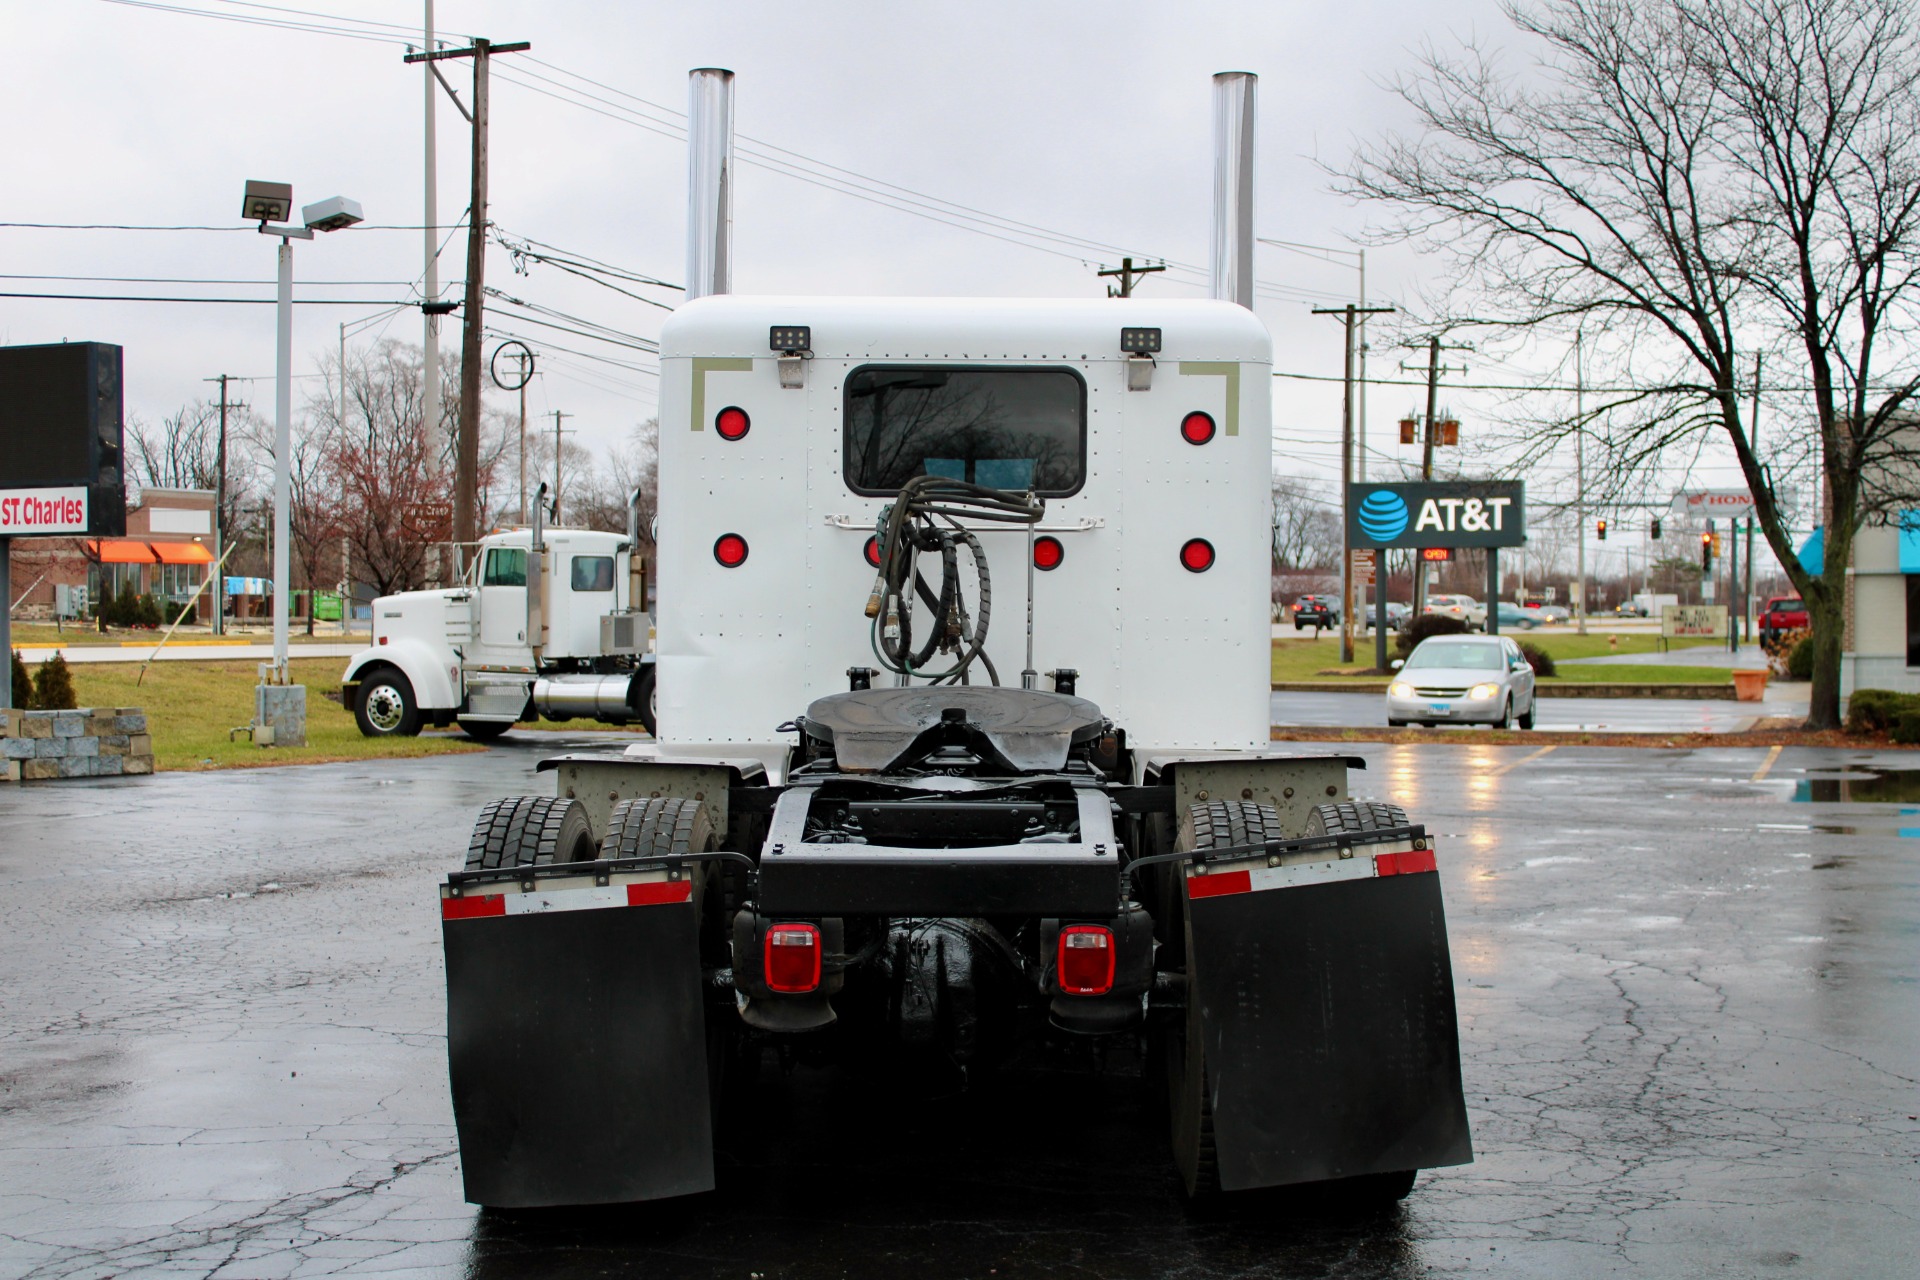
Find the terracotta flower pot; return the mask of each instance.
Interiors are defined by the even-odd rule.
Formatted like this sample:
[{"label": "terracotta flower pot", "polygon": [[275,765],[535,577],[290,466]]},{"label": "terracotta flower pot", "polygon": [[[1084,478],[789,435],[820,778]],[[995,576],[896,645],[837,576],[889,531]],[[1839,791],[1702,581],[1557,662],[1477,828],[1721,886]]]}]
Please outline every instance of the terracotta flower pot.
[{"label": "terracotta flower pot", "polygon": [[1750,702],[1762,700],[1769,673],[1763,669],[1741,669],[1732,671],[1737,700]]}]

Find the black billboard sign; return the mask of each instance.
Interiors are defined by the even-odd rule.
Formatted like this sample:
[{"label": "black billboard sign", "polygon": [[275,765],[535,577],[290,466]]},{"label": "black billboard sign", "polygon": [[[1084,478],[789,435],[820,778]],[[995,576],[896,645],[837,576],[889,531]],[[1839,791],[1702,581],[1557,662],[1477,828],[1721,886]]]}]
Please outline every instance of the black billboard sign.
[{"label": "black billboard sign", "polygon": [[1525,541],[1524,484],[1520,481],[1481,480],[1374,484],[1360,482],[1348,486],[1347,516],[1349,544],[1355,548],[1498,547],[1521,546]]},{"label": "black billboard sign", "polygon": [[125,485],[123,452],[122,349],[98,342],[61,344],[0,348],[0,537],[68,534],[121,535],[125,530]]}]

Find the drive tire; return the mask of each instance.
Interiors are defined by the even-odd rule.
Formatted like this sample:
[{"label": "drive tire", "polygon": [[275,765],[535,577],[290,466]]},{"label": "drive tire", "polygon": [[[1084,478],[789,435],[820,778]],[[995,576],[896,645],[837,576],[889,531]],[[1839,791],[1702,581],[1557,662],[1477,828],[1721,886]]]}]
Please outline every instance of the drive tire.
[{"label": "drive tire", "polygon": [[483,807],[471,837],[465,865],[468,871],[544,866],[593,861],[597,854],[585,808],[577,799],[526,795],[498,799]]},{"label": "drive tire", "polygon": [[1393,728],[1399,728],[1406,727],[1408,721],[1389,718],[1387,722],[1388,727]]},{"label": "drive tire", "polygon": [[1411,825],[1406,811],[1398,805],[1386,802],[1361,800],[1316,805],[1309,815],[1305,834],[1309,837],[1365,833],[1404,828]]},{"label": "drive tire", "polygon": [[508,723],[462,719],[457,722],[462,731],[477,741],[491,741],[500,737],[513,726]]},{"label": "drive tire", "polygon": [[613,810],[598,855],[603,859],[648,859],[711,852],[716,845],[706,807],[700,802],[682,798],[648,797],[620,801]]},{"label": "drive tire", "polygon": [[1510,694],[1504,703],[1499,718],[1490,726],[1495,729],[1502,730],[1511,729],[1513,722],[1513,708]]},{"label": "drive tire", "polygon": [[[1194,965],[1185,876],[1176,874],[1182,922],[1181,941],[1188,980],[1187,1004],[1175,1025],[1159,1032],[1169,1111],[1169,1129],[1175,1166],[1189,1201],[1211,1201],[1221,1193],[1211,1105],[1211,1086],[1204,1052],[1200,1008],[1193,982]],[[1191,805],[1181,820],[1175,851],[1185,851],[1261,843],[1287,837],[1275,808],[1237,800]]]},{"label": "drive tire", "polygon": [[1535,726],[1535,716],[1537,708],[1537,695],[1534,700],[1530,700],[1527,711],[1517,717],[1517,723],[1520,730],[1531,731]]},{"label": "drive tire", "polygon": [[421,728],[421,716],[415,691],[406,676],[392,666],[382,666],[361,678],[354,702],[354,713],[357,724],[364,737],[415,737]]}]

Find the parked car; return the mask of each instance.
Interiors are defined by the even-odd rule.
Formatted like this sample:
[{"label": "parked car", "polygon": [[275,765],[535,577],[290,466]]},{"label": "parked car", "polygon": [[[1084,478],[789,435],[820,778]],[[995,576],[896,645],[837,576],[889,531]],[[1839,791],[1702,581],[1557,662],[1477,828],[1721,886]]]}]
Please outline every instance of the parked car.
[{"label": "parked car", "polygon": [[[1411,606],[1402,602],[1388,601],[1386,607],[1389,630],[1403,630],[1411,613]],[[1372,630],[1376,616],[1376,605],[1369,602],[1361,616],[1361,624],[1364,630]]]},{"label": "parked car", "polygon": [[1516,642],[1504,636],[1479,637],[1448,635],[1425,639],[1398,668],[1386,696],[1387,722],[1395,727],[1411,724],[1484,723],[1506,728],[1516,721],[1521,729],[1532,729],[1535,721],[1535,676]]},{"label": "parked car", "polygon": [[1432,595],[1427,598],[1423,612],[1455,617],[1465,622],[1470,630],[1484,630],[1486,614],[1485,606],[1471,597],[1460,595]]},{"label": "parked car", "polygon": [[1780,596],[1770,598],[1758,616],[1757,625],[1762,646],[1772,643],[1781,634],[1788,631],[1806,628],[1809,624],[1808,615],[1802,599],[1797,596]]},{"label": "parked car", "polygon": [[1331,599],[1315,595],[1301,595],[1295,603],[1293,613],[1293,624],[1296,632],[1312,625],[1316,630],[1337,626],[1340,618],[1339,604]]},{"label": "parked car", "polygon": [[1497,603],[1495,615],[1499,629],[1504,630],[1512,628],[1530,630],[1542,624],[1543,620],[1536,609],[1523,608],[1505,601]]}]

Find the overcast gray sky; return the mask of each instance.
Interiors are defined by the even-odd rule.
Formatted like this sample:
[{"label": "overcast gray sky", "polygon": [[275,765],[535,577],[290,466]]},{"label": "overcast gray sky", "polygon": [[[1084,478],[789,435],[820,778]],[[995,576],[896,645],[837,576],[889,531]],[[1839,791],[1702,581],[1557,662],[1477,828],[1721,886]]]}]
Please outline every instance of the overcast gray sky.
[{"label": "overcast gray sky", "polygon": [[[1342,5],[1211,2],[1006,3],[613,3],[438,0],[438,34],[534,44],[495,63],[490,214],[501,229],[674,283],[684,274],[685,147],[676,129],[690,67],[720,65],[736,70],[739,135],[795,153],[792,164],[841,166],[862,191],[878,180],[1106,249],[1000,228],[1004,240],[824,188],[741,157],[735,202],[736,292],[1098,296],[1121,251],[1205,265],[1210,193],[1209,75],[1229,68],[1259,73],[1258,222],[1262,237],[1349,248],[1368,213],[1331,194],[1320,161],[1342,166],[1354,142],[1405,121],[1383,80],[1411,65],[1419,43],[1474,32],[1507,43],[1507,25],[1492,0],[1362,0]],[[297,307],[296,372],[338,343],[338,327],[415,295],[424,255],[418,230],[423,208],[421,71],[400,62],[408,33],[365,26],[369,40],[250,24],[249,19],[407,24],[418,42],[422,2],[177,0],[162,7],[94,0],[7,0],[10,66],[4,89],[10,146],[0,221],[234,226],[247,177],[291,181],[300,204],[343,193],[363,203],[369,226],[296,245],[297,298],[364,299],[379,305]],[[93,339],[125,346],[129,410],[152,420],[210,389],[201,380],[221,372],[269,378],[274,365],[271,306],[56,301],[0,298],[0,343]],[[0,227],[5,291],[272,298],[273,242],[250,231],[63,231]],[[652,357],[518,324],[543,356],[529,411],[567,410],[585,443],[601,449],[654,410],[656,378],[553,349],[551,344],[651,367]],[[1340,372],[1340,325],[1308,310],[1353,296],[1352,267],[1263,246],[1256,262],[1279,371],[1332,377]],[[495,247],[486,278],[516,297],[636,335],[654,336],[665,313],[539,265],[522,277]],[[1339,386],[1280,378],[1275,386],[1277,452],[1291,471],[1338,477]],[[468,129],[443,97],[438,114],[440,221],[452,225],[466,205]],[[1384,247],[1369,251],[1369,295],[1392,302],[1441,284],[1437,261]],[[1404,458],[1392,423],[1421,397],[1414,388],[1375,387],[1369,401],[1370,441],[1381,458]],[[1202,296],[1204,278],[1172,271],[1141,286],[1142,295]],[[1450,394],[1469,440],[1490,399]],[[420,341],[417,311],[363,332]],[[464,272],[464,232],[442,256],[441,278],[456,285]],[[1523,370],[1466,358],[1477,380],[1514,381]],[[1403,351],[1377,350],[1370,373],[1395,377]],[[164,284],[20,277],[148,277]],[[468,97],[469,64],[452,63],[448,75]],[[246,393],[269,411],[270,380]],[[296,384],[296,403],[319,386],[311,375]],[[1527,477],[1544,495],[1556,476]]]}]

